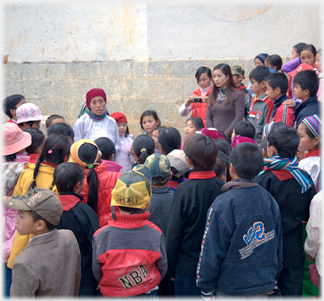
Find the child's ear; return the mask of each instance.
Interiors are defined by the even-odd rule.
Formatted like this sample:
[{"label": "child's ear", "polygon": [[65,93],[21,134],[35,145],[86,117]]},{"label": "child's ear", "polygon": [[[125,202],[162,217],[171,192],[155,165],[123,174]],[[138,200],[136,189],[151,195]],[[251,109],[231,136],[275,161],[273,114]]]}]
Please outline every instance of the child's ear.
[{"label": "child's ear", "polygon": [[114,153],[108,158],[108,161],[113,161]]},{"label": "child's ear", "polygon": [[132,149],[134,148],[130,148],[130,152],[133,157],[135,154],[134,150]]},{"label": "child's ear", "polygon": [[310,96],[310,91],[308,89],[304,89],[306,90],[303,90],[305,95],[308,96]]},{"label": "child's ear", "polygon": [[193,169],[194,168],[190,159],[186,156],[185,155],[185,159],[188,166]]},{"label": "child's ear", "polygon": [[319,138],[317,137],[315,137],[314,140],[314,145],[318,146],[320,142]]},{"label": "child's ear", "polygon": [[158,125],[159,127],[161,123],[159,119],[158,119],[157,123],[158,121]]},{"label": "child's ear", "polygon": [[277,149],[273,146],[269,146],[271,147],[267,147],[267,152],[268,158],[270,158],[274,155],[278,154],[278,153]]},{"label": "child's ear", "polygon": [[260,84],[262,88],[266,88],[266,82],[264,79]]},{"label": "child's ear", "polygon": [[45,229],[46,228],[46,224],[44,220],[39,220],[37,221],[36,222],[36,229],[37,231],[41,231]]},{"label": "child's ear", "polygon": [[230,175],[232,179],[235,179],[236,173],[236,171],[232,163],[230,163],[229,170]]},{"label": "child's ear", "polygon": [[278,86],[276,89],[275,87],[275,91],[277,94],[281,94],[282,93],[280,88]]},{"label": "child's ear", "polygon": [[68,162],[70,157],[70,153],[69,155],[65,156],[63,160],[64,162]]}]

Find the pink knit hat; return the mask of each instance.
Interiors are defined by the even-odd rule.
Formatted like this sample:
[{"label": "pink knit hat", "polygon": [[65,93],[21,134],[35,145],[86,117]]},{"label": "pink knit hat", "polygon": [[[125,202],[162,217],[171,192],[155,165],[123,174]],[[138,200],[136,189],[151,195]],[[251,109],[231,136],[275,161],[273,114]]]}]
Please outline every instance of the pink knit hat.
[{"label": "pink knit hat", "polygon": [[247,142],[250,143],[257,144],[254,140],[248,137],[238,135],[236,136],[235,136],[232,142],[232,149],[237,145],[241,143]]},{"label": "pink knit hat", "polygon": [[14,154],[27,147],[31,145],[32,141],[31,135],[27,132],[23,132],[16,124],[9,122],[7,122],[7,123],[3,125],[4,141],[3,154],[4,156]]},{"label": "pink knit hat", "polygon": [[[225,140],[224,136],[218,131],[216,129],[212,128],[204,128],[202,129],[201,129],[200,133],[209,137],[213,139],[218,139]],[[198,133],[197,131],[196,133]]]},{"label": "pink knit hat", "polygon": [[86,95],[86,104],[88,108],[89,106],[89,104],[92,98],[99,96],[103,97],[103,98],[106,102],[106,95],[104,91],[104,90],[98,88],[94,88],[94,89],[89,90]]},{"label": "pink knit hat", "polygon": [[46,118],[42,115],[40,110],[35,104],[29,103],[25,103],[17,108],[16,112],[17,120],[17,124],[30,121],[37,121],[46,120]]}]

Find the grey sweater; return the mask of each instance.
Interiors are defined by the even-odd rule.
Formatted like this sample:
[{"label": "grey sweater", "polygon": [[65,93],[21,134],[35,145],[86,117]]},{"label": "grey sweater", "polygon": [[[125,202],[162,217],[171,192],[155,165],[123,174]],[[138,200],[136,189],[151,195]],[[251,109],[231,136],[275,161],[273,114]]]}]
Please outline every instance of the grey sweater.
[{"label": "grey sweater", "polygon": [[221,104],[225,101],[216,101],[212,107],[208,104],[206,114],[206,127],[213,127],[220,131],[221,131],[225,134],[225,138],[229,140],[232,132],[237,122],[243,120],[245,111],[245,96],[243,92],[236,90],[237,91],[232,91],[230,96],[229,103],[225,106]]}]

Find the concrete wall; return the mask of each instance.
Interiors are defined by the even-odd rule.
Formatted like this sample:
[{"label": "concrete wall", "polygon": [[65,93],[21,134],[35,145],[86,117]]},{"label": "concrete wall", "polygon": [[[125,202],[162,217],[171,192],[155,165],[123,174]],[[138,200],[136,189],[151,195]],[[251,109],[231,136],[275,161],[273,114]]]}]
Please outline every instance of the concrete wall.
[{"label": "concrete wall", "polygon": [[266,4],[238,6],[201,4],[202,5],[119,4],[95,5],[50,5],[22,4],[5,6],[5,37],[3,54],[8,62],[4,66],[4,96],[19,93],[24,94],[28,102],[32,102],[39,106],[45,116],[55,113],[65,116],[69,124],[74,124],[88,90],[95,87],[103,88],[108,96],[107,105],[109,112],[122,111],[128,118],[131,133],[140,134],[139,117],[145,109],[153,109],[157,111],[163,125],[174,126],[183,132],[183,125],[187,117],[180,117],[178,113],[179,107],[197,86],[194,76],[196,68],[205,65],[212,69],[217,63],[239,64],[243,66],[248,74],[253,67],[253,57],[261,52],[280,54],[285,63],[289,58],[292,46],[301,41],[319,46],[322,21],[321,16],[321,6],[284,6],[277,4]]}]

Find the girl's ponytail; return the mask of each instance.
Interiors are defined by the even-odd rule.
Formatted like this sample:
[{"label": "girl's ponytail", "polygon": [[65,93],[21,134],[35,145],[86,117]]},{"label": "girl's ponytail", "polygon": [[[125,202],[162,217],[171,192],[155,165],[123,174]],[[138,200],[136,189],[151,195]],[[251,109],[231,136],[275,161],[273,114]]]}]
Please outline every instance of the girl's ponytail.
[{"label": "girl's ponytail", "polygon": [[146,159],[146,158],[154,153],[155,146],[155,142],[153,138],[148,135],[143,134],[138,136],[137,136],[133,142],[132,148],[138,158],[138,163],[143,165]]},{"label": "girl's ponytail", "polygon": [[98,193],[99,184],[97,175],[94,169],[95,166],[100,164],[98,162],[100,158],[99,150],[97,145],[93,141],[86,139],[82,139],[75,143],[71,147],[71,155],[74,161],[80,165],[88,169],[87,179],[88,187],[87,204],[97,213]]}]

